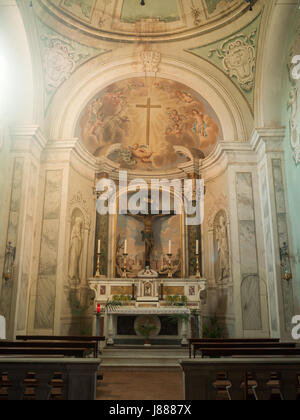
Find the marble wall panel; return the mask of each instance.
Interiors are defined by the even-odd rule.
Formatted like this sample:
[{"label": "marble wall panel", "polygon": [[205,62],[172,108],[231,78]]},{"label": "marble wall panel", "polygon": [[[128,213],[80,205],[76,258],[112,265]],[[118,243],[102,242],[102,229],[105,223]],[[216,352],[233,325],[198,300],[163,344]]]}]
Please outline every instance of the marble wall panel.
[{"label": "marble wall panel", "polygon": [[258,268],[257,243],[256,233],[255,210],[254,205],[252,173],[236,173],[237,214],[238,213],[239,239],[241,278],[241,294],[242,306],[243,330],[250,330],[254,331],[262,329],[260,290]]},{"label": "marble wall panel", "polygon": [[34,327],[37,329],[53,329],[54,323],[55,300],[56,292],[57,268],[58,247],[59,239],[60,217],[62,186],[62,171],[47,171],[46,175],[43,220],[39,266],[39,274],[37,284],[36,297],[35,318]]},{"label": "marble wall panel", "polygon": [[241,296],[243,312],[243,325],[245,330],[250,330],[250,331],[262,329],[261,313],[260,296],[260,287],[259,280],[258,276],[251,275],[244,278],[241,288]]},{"label": "marble wall panel", "polygon": [[[283,177],[282,164],[280,159],[273,159],[272,164],[274,184],[274,188],[276,209],[277,223],[278,234],[279,248],[283,247],[285,243],[289,244],[288,226],[287,219],[287,214],[285,200],[285,191]],[[293,287],[292,282],[288,282],[283,280],[281,281],[282,289],[284,310],[285,320],[285,325],[286,331],[291,331],[291,322],[294,315],[294,300]]]},{"label": "marble wall panel", "polygon": [[271,223],[269,202],[268,193],[267,176],[266,167],[263,167],[260,174],[261,182],[262,206],[263,210],[263,223],[265,246],[267,269],[268,293],[269,304],[270,318],[270,323],[272,335],[278,334],[279,328],[277,307],[276,288],[275,280],[274,261],[272,242]]},{"label": "marble wall panel", "polygon": [[28,199],[26,213],[25,230],[23,246],[23,250],[22,271],[20,284],[18,309],[17,328],[18,331],[22,331],[25,330],[27,317],[27,311],[29,287],[29,279],[33,240],[34,228],[34,224],[33,219],[36,200],[37,178],[37,169],[35,165],[31,164],[30,171],[28,193]]},{"label": "marble wall panel", "polygon": [[[8,225],[7,238],[6,243],[11,242],[12,246],[18,246],[18,236],[20,217],[20,213],[22,193],[23,180],[24,164],[24,158],[15,158],[14,162],[12,180],[12,187],[10,203],[10,208]],[[3,282],[2,287],[0,301],[0,313],[7,318],[8,327],[9,329],[10,314],[12,302],[13,288],[15,280],[13,281]],[[17,271],[17,267],[15,267],[15,274]]]}]

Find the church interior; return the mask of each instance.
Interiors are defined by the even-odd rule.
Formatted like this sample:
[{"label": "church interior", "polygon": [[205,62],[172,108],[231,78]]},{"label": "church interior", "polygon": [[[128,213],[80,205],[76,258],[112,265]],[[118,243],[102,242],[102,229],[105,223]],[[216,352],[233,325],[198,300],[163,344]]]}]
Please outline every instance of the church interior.
[{"label": "church interior", "polygon": [[300,400],[300,219],[299,168],[300,158],[300,1],[294,0],[75,0],[0,0],[0,400],[32,399],[109,400]]}]

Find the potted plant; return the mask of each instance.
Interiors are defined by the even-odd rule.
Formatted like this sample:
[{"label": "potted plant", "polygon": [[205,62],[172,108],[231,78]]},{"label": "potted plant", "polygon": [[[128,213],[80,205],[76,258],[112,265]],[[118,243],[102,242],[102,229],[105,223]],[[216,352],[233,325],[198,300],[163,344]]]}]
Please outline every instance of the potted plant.
[{"label": "potted plant", "polygon": [[151,346],[151,343],[150,338],[152,334],[157,328],[155,325],[151,324],[143,325],[138,329],[138,331],[145,339],[145,346]]}]

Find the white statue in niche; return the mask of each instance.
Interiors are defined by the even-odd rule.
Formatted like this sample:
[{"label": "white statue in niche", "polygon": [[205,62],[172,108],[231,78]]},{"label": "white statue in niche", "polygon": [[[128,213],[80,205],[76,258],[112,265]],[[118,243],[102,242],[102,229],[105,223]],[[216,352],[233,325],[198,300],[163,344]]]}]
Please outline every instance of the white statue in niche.
[{"label": "white statue in niche", "polygon": [[79,274],[80,261],[83,245],[83,237],[82,233],[83,227],[83,221],[81,217],[76,217],[72,230],[71,234],[70,253],[69,272],[69,276],[70,280],[76,284],[80,283],[80,272]]},{"label": "white statue in niche", "polygon": [[[229,255],[228,234],[226,218],[225,214],[222,212],[217,215],[215,222],[215,237],[217,245],[217,259],[216,264],[217,272],[216,274],[218,278],[216,279],[220,282],[228,278],[230,270],[229,269]],[[219,220],[217,221],[218,216],[219,216]]]}]

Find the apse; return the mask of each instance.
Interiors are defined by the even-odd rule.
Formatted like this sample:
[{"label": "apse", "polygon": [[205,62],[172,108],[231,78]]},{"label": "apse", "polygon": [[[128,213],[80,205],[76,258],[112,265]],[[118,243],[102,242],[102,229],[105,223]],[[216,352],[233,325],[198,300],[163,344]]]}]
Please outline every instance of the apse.
[{"label": "apse", "polygon": [[90,153],[97,157],[105,158],[128,170],[164,170],[171,169],[187,163],[194,159],[203,159],[211,154],[218,142],[223,136],[220,122],[213,108],[201,95],[190,88],[176,81],[161,78],[149,77],[137,77],[117,82],[107,87],[93,97],[82,112],[77,127],[76,133]]}]

